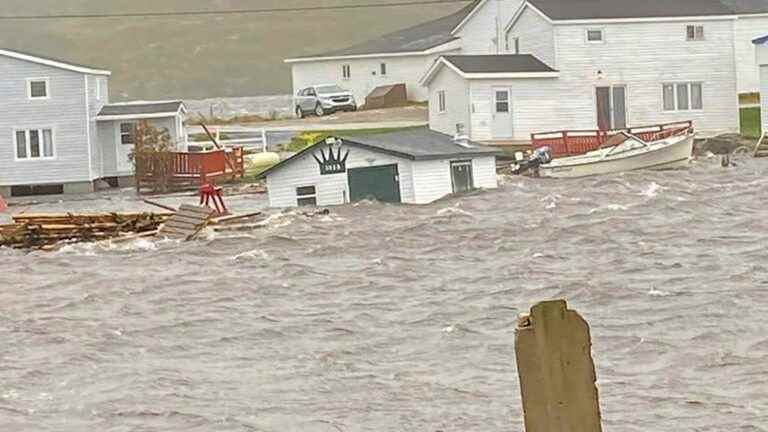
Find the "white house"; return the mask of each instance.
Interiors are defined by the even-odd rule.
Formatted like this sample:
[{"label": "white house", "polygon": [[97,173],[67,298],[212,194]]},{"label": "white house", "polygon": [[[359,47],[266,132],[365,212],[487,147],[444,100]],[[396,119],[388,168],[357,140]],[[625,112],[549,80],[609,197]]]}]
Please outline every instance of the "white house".
[{"label": "white house", "polygon": [[739,71],[756,68],[737,64],[735,51],[737,23],[741,18],[732,7],[718,0],[701,0],[680,2],[620,0],[527,0],[518,8],[504,28],[504,55],[444,55],[427,71],[422,80],[430,94],[430,121],[433,129],[446,133],[455,133],[457,123],[465,127],[471,139],[483,142],[529,141],[531,133],[567,129],[608,129],[691,120],[700,132],[712,134],[739,130],[738,89]]},{"label": "white house", "polygon": [[[119,147],[128,137],[116,133],[112,120],[132,121],[143,116],[155,116],[157,105],[149,104],[133,105],[129,117],[111,116],[125,109],[123,105],[109,105],[109,71],[16,51],[0,49],[0,195],[9,196],[51,193],[73,193],[93,191],[95,180],[108,178],[112,183],[131,174],[123,162],[125,148]],[[175,107],[173,120],[168,123],[169,129],[181,141],[178,125],[182,122],[183,109]],[[171,117],[149,117],[151,122],[161,122]]]},{"label": "white house", "polygon": [[761,128],[764,134],[768,129],[768,36],[764,36],[753,40],[756,52],[755,60],[757,65],[760,83],[761,105]]},{"label": "white house", "polygon": [[261,174],[267,181],[270,207],[290,207],[306,205],[337,205],[372,198],[385,202],[423,204],[429,203],[452,193],[459,193],[479,188],[492,189],[497,187],[495,159],[499,151],[467,141],[455,141],[453,137],[423,128],[416,128],[401,131],[348,138],[335,138],[312,145]]},{"label": "white house", "polygon": [[[623,39],[621,24],[646,24],[645,30],[640,26],[632,26],[634,34],[642,35],[643,30],[652,32],[655,25],[664,26],[672,22],[702,23],[713,20],[730,29],[731,37],[724,41],[717,32],[704,36],[704,45],[729,43],[737,91],[741,93],[757,92],[759,87],[757,71],[753,64],[754,50],[752,39],[763,35],[768,27],[768,0],[648,0],[642,1],[614,0],[541,0],[530,2],[554,30],[536,39],[537,28],[523,28],[534,24],[530,18],[511,33],[510,28],[518,18],[524,0],[474,0],[461,10],[446,17],[392,33],[352,47],[325,53],[286,59],[292,68],[294,94],[311,85],[323,83],[336,83],[351,90],[359,102],[377,86],[400,83],[406,84],[410,100],[425,101],[429,99],[428,91],[419,85],[419,80],[441,55],[511,54],[519,46],[521,53],[536,53],[542,61],[557,69],[560,60],[566,61],[570,53],[554,43],[565,39],[568,26],[607,25],[619,32],[619,40]],[[663,55],[654,62],[663,67],[666,55],[654,45],[659,39],[652,36],[649,40],[639,39],[625,47],[627,51],[639,48]],[[719,40],[711,40],[711,36],[718,36]],[[583,40],[582,34],[575,40]]]}]

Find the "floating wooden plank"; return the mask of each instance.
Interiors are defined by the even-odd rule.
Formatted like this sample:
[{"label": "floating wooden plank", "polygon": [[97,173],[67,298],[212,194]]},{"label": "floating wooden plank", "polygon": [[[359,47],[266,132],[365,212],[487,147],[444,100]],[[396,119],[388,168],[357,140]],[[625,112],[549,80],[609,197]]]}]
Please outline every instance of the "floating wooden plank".
[{"label": "floating wooden plank", "polygon": [[191,240],[197,236],[207,225],[215,211],[208,207],[201,207],[189,205],[182,205],[177,213],[170,217],[160,228],[159,235],[175,239]]}]

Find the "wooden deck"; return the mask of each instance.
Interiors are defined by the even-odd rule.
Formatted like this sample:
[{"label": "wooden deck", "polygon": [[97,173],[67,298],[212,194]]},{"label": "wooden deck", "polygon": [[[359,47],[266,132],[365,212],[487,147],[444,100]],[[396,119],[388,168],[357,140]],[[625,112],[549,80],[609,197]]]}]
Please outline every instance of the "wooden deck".
[{"label": "wooden deck", "polygon": [[[158,171],[171,173],[170,178],[171,187],[175,188],[194,187],[210,182],[228,181],[244,177],[244,153],[242,148],[237,147],[232,149],[201,152],[173,152],[170,158],[163,160],[158,159],[137,161],[137,174],[136,184],[137,190],[153,185],[155,181],[153,173]],[[165,166],[157,167],[153,164],[162,164]]]}]

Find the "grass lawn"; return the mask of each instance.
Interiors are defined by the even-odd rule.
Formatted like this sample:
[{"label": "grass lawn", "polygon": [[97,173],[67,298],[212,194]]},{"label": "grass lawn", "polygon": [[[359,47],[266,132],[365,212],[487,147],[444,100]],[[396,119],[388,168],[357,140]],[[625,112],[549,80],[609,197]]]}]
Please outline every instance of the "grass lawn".
[{"label": "grass lawn", "polygon": [[750,138],[759,138],[761,134],[760,108],[758,107],[740,108],[740,115],[741,135]]}]

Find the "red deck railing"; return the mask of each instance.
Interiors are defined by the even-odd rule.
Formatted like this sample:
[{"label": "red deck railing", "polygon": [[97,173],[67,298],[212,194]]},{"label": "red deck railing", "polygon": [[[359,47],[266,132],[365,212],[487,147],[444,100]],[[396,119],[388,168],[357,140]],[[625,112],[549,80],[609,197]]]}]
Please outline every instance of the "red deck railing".
[{"label": "red deck railing", "polygon": [[[140,188],[143,183],[152,183],[153,173],[158,172],[158,162],[166,167],[161,169],[161,172],[170,173],[171,182],[182,184],[202,184],[212,180],[242,178],[244,174],[244,154],[242,148],[234,148],[230,150],[217,150],[206,152],[172,152],[169,157],[158,158],[152,157],[137,159],[137,171],[143,173],[136,184]],[[138,169],[139,163],[142,169]]]},{"label": "red deck railing", "polygon": [[561,157],[582,154],[599,149],[609,138],[621,132],[626,132],[646,141],[652,141],[659,140],[693,130],[693,125],[691,121],[680,122],[613,130],[580,130],[545,132],[531,134],[532,145],[534,149],[548,146],[552,151],[553,157]]}]

